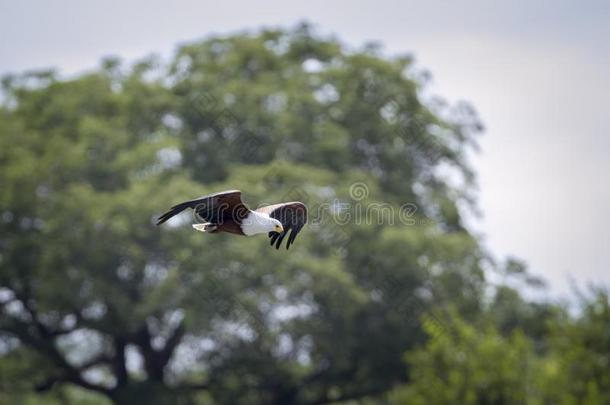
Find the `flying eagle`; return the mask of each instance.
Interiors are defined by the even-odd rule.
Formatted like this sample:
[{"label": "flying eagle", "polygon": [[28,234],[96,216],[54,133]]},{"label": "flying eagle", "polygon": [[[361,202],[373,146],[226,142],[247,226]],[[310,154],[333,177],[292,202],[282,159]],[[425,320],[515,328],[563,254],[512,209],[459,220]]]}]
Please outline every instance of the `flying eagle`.
[{"label": "flying eagle", "polygon": [[194,229],[203,232],[215,233],[224,232],[248,236],[267,232],[271,242],[278,250],[285,236],[291,231],[286,244],[286,249],[288,249],[307,221],[307,211],[305,205],[301,202],[289,202],[265,206],[255,210],[250,210],[241,199],[241,190],[231,190],[212,194],[178,204],[158,218],[157,225],[160,225],[189,207],[195,211],[195,217],[203,222],[192,225]]}]

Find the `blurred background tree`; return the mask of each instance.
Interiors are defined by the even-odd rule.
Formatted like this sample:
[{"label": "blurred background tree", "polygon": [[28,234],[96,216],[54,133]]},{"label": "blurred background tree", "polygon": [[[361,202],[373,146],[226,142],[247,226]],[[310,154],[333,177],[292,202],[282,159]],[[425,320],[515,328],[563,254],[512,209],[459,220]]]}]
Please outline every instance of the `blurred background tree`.
[{"label": "blurred background tree", "polygon": [[[292,30],[270,30],[213,38],[180,47],[169,63],[151,57],[126,68],[118,59],[106,58],[99,69],[71,79],[60,79],[53,71],[4,77],[0,127],[0,399],[9,403],[48,403],[185,404],[296,404],[418,402],[524,403],[531,391],[527,380],[534,372],[540,391],[560,380],[567,392],[552,397],[594,401],[608,397],[608,378],[601,358],[608,360],[607,295],[600,295],[591,308],[605,305],[605,313],[587,312],[577,322],[559,307],[528,302],[515,289],[486,282],[484,268],[497,268],[462,220],[463,210],[475,210],[475,178],[466,157],[482,127],[471,107],[421,101],[424,86],[410,57],[384,57],[375,45],[349,51],[337,39],[319,37],[305,23]],[[153,218],[175,203],[211,192],[239,188],[250,205],[300,199],[309,205],[311,222],[290,252],[272,250],[265,238],[208,237],[191,231],[187,214],[159,229]],[[345,205],[389,209],[407,216],[407,221],[359,220]],[[525,269],[512,262],[505,271],[513,278],[526,277]]]}]

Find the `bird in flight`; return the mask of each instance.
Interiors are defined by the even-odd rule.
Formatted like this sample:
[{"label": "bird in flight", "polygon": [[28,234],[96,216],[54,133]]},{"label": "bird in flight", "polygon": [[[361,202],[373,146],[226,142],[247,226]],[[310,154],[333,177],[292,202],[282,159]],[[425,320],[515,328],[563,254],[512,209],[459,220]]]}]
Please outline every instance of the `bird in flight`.
[{"label": "bird in flight", "polygon": [[305,205],[301,202],[287,202],[262,207],[252,211],[241,201],[241,190],[230,190],[212,194],[178,204],[158,218],[157,225],[159,225],[188,208],[194,209],[195,217],[202,222],[193,224],[193,228],[201,232],[214,233],[225,232],[240,235],[250,236],[262,233],[267,233],[272,245],[279,249],[282,242],[290,231],[286,244],[286,249],[289,248],[307,221],[307,211]]}]

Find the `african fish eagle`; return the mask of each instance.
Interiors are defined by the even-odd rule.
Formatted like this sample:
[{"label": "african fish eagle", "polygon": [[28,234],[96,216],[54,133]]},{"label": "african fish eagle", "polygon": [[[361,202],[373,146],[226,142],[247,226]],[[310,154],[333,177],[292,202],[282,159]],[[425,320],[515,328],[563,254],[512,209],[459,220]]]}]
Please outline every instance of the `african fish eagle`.
[{"label": "african fish eagle", "polygon": [[290,232],[286,245],[287,250],[307,221],[307,211],[305,205],[301,202],[296,201],[264,206],[255,210],[250,210],[241,199],[241,190],[230,190],[212,194],[178,204],[158,218],[157,225],[159,225],[188,208],[193,209],[197,219],[203,221],[192,225],[194,229],[202,232],[215,233],[223,232],[249,236],[267,232],[271,242],[278,250],[285,236]]}]

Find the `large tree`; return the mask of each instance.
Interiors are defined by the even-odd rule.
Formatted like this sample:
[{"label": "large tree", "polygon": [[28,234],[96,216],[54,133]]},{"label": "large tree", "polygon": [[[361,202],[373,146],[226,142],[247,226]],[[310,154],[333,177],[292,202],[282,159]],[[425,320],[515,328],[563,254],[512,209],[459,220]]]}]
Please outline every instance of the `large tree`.
[{"label": "large tree", "polygon": [[[5,77],[0,126],[0,330],[3,391],[7,395],[34,388],[60,394],[66,385],[99,393],[116,403],[322,404],[377,395],[409,375],[401,354],[426,339],[418,320],[427,309],[452,304],[467,318],[478,312],[483,291],[482,252],[476,238],[462,225],[461,210],[473,207],[473,176],[465,156],[481,126],[469,106],[449,107],[433,100],[422,102],[423,82],[410,57],[384,57],[374,45],[351,51],[335,39],[320,37],[304,25],[290,31],[272,30],[214,38],[180,47],[170,62],[149,59],[128,67],[110,57],[95,71],[65,80],[51,72]],[[270,249],[267,239],[202,235],[190,230],[187,215],[163,228],[153,226],[153,216],[181,200],[228,188],[240,188],[251,205],[299,198],[309,205],[310,223],[291,251]]]}]

